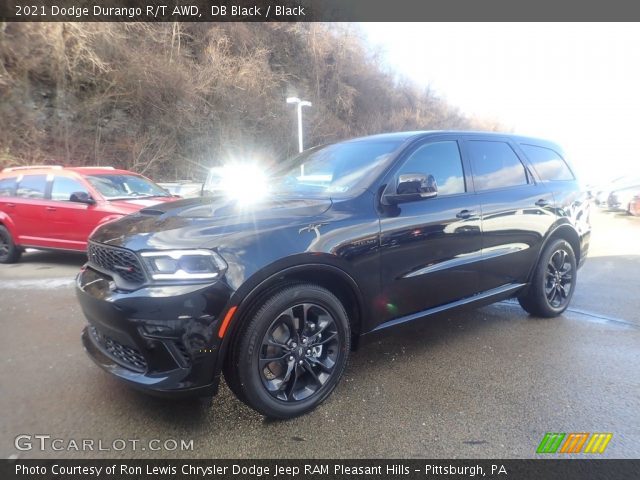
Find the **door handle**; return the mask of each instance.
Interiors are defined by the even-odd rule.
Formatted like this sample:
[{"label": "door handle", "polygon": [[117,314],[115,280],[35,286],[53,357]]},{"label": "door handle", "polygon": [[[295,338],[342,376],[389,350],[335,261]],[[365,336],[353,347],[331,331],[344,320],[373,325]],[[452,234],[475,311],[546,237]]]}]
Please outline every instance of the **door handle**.
[{"label": "door handle", "polygon": [[46,210],[49,211],[53,212],[57,210],[55,207],[46,207]]},{"label": "door handle", "polygon": [[7,203],[6,206],[12,208],[16,206],[16,204],[12,203]]},{"label": "door handle", "polygon": [[550,202],[545,199],[540,199],[534,204],[537,206],[541,207],[545,207],[550,205]]},{"label": "door handle", "polygon": [[460,219],[467,219],[474,215],[474,212],[470,210],[466,209],[462,210],[456,214],[456,217]]}]

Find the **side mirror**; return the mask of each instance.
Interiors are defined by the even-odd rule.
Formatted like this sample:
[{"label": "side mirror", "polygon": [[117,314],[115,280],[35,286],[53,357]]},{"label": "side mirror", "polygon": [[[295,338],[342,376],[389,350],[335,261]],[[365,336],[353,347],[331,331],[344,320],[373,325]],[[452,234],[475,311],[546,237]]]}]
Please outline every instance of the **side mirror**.
[{"label": "side mirror", "polygon": [[432,175],[427,175],[414,173],[399,175],[396,186],[395,193],[388,194],[384,195],[387,202],[394,204],[436,197],[438,191],[436,179]]},{"label": "side mirror", "polygon": [[80,191],[76,192],[73,192],[70,196],[70,201],[73,202],[82,203],[90,205],[92,205],[96,203],[94,199],[86,192]]}]

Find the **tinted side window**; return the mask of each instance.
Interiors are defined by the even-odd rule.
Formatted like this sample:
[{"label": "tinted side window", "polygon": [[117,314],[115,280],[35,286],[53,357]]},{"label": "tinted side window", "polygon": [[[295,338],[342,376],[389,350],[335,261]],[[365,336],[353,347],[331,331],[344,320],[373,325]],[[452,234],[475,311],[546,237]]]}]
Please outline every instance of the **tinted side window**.
[{"label": "tinted side window", "polygon": [[61,176],[55,176],[52,187],[51,196],[52,200],[69,201],[72,193],[79,192],[83,192],[88,193],[86,187],[73,178]]},{"label": "tinted side window", "polygon": [[474,176],[474,182],[476,190],[486,190],[523,185],[528,184],[528,178],[525,168],[509,144],[497,141],[468,141],[468,148]]},{"label": "tinted side window", "polygon": [[548,148],[524,144],[520,144],[521,147],[533,165],[536,172],[542,180],[573,180],[574,176],[561,156],[553,150]]},{"label": "tinted side window", "polygon": [[16,194],[18,197],[31,198],[44,198],[46,186],[46,175],[24,175],[18,185]]},{"label": "tinted side window", "polygon": [[430,143],[421,146],[414,152],[409,157],[402,166],[398,174],[414,173],[429,174],[433,175],[436,180],[438,188],[438,195],[448,195],[461,193],[465,193],[465,186],[464,177],[460,153],[456,141],[444,141],[440,142]]},{"label": "tinted side window", "polygon": [[10,177],[8,178],[0,179],[0,196],[11,196],[15,195],[16,181],[17,177]]}]

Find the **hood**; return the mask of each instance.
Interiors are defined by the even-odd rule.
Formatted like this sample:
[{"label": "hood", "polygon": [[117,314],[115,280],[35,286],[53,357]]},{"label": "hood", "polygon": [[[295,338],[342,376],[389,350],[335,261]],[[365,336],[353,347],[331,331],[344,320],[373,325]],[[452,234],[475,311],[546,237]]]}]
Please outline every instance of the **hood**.
[{"label": "hood", "polygon": [[273,196],[253,205],[244,205],[224,197],[201,197],[161,203],[145,208],[134,214],[104,225],[93,233],[91,240],[106,244],[128,248],[133,250],[179,248],[195,248],[216,246],[220,237],[242,234],[258,234],[262,231],[270,231],[298,224],[307,224],[309,219],[320,215],[328,210],[332,203],[330,198],[310,198]]},{"label": "hood", "polygon": [[179,197],[152,197],[148,198],[110,200],[106,200],[112,208],[114,213],[120,213],[125,215],[133,213],[145,208],[159,204],[169,202],[173,202],[179,200]]}]

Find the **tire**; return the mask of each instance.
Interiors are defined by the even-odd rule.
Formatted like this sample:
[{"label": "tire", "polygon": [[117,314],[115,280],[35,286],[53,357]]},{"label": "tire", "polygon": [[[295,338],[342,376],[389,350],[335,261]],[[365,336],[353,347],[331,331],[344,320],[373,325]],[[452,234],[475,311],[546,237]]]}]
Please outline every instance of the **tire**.
[{"label": "tire", "polygon": [[9,231],[4,226],[0,225],[0,263],[5,264],[15,263],[20,259],[22,252],[21,248],[17,245],[14,242]]},{"label": "tire", "polygon": [[302,283],[286,286],[271,295],[258,307],[250,321],[241,327],[224,370],[227,382],[239,399],[260,413],[270,418],[283,419],[293,418],[314,409],[329,396],[338,383],[345,369],[350,349],[350,328],[347,314],[341,302],[327,289],[313,284]]},{"label": "tire", "polygon": [[571,245],[564,240],[558,239],[551,242],[544,250],[535,269],[530,286],[525,293],[518,298],[519,303],[525,311],[535,316],[548,318],[555,317],[563,313],[568,306],[574,293],[577,277],[577,271],[575,255]]}]

